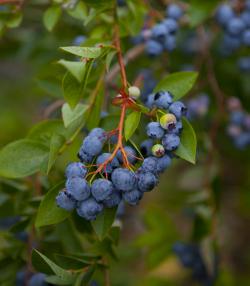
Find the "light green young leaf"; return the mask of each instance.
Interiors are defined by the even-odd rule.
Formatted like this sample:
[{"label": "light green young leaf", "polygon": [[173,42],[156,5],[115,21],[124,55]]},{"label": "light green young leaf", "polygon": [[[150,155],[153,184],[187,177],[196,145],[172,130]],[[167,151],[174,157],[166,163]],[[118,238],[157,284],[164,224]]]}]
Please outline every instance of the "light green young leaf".
[{"label": "light green young leaf", "polygon": [[65,139],[62,135],[54,133],[51,138],[50,145],[50,150],[49,157],[48,161],[47,170],[46,169],[47,175],[49,173],[56,160],[58,156],[58,153],[60,149],[63,145],[66,140]]},{"label": "light green young leaf", "polygon": [[49,275],[51,276],[47,276],[45,279],[45,281],[53,285],[69,285],[68,281],[65,281],[61,278],[55,275]]},{"label": "light green young leaf", "polygon": [[66,270],[62,268],[56,264],[51,260],[47,257],[38,251],[39,250],[34,249],[32,252],[32,263],[36,270],[40,272],[43,272],[47,274],[51,274],[53,273],[60,278],[69,284],[72,285],[76,277],[76,276],[71,273],[71,272]]},{"label": "light green young leaf", "polygon": [[196,154],[197,142],[195,133],[191,125],[187,120],[188,119],[183,118],[182,122],[183,124],[183,130],[181,136],[181,142],[178,148],[175,152],[175,154],[179,156],[181,158],[193,164],[195,164],[196,160]]},{"label": "light green young leaf", "polygon": [[9,28],[15,28],[19,26],[21,24],[23,17],[22,13],[20,11],[15,13],[9,16],[7,21],[6,22],[6,26]]},{"label": "light green young leaf", "polygon": [[0,152],[0,176],[11,178],[20,178],[28,176],[35,173],[40,170],[43,164],[48,158],[49,151],[48,147],[41,143],[37,141],[29,139],[22,139],[11,143],[5,146]]},{"label": "light green young leaf", "polygon": [[112,61],[115,55],[116,55],[116,51],[114,51],[109,53],[108,53],[106,57],[106,71],[108,72]]},{"label": "light green young leaf", "polygon": [[72,61],[69,61],[62,59],[58,61],[58,63],[65,67],[75,78],[79,83],[84,79],[86,63],[81,61],[76,62]]},{"label": "light green young leaf", "polygon": [[35,222],[35,224],[36,228],[59,223],[66,219],[66,218],[70,216],[70,212],[58,207],[56,204],[56,197],[61,189],[63,189],[64,185],[63,183],[59,183],[46,193],[46,194],[40,204]]},{"label": "light green young leaf", "polygon": [[88,105],[80,104],[82,103],[77,104],[77,106],[72,110],[68,104],[66,103],[65,103],[62,108],[62,114],[64,125],[66,128],[68,127],[84,115],[88,108]]},{"label": "light green young leaf", "polygon": [[132,111],[127,117],[125,121],[125,132],[124,130],[125,135],[125,139],[127,140],[133,135],[137,128],[140,122],[141,113],[136,111]]},{"label": "light green young leaf", "polygon": [[46,10],[44,14],[43,19],[44,24],[48,31],[52,31],[53,29],[57,23],[60,17],[62,12],[60,6],[51,6]]},{"label": "light green young leaf", "polygon": [[69,15],[76,19],[83,21],[87,17],[88,13],[87,7],[86,7],[85,3],[84,3],[81,1],[79,1],[76,6],[72,9],[68,9],[67,12]]},{"label": "light green young leaf", "polygon": [[154,92],[159,92],[157,91],[163,90],[168,91],[172,93],[174,97],[174,101],[179,99],[188,93],[192,88],[198,76],[198,72],[176,72],[178,73],[173,73],[167,76],[158,83],[154,90]]},{"label": "light green young leaf", "polygon": [[94,229],[99,239],[102,240],[104,239],[112,225],[114,221],[117,209],[118,208],[106,208],[103,212],[103,213],[98,216],[96,220],[92,222],[93,229]]},{"label": "light green young leaf", "polygon": [[59,47],[63,50],[74,55],[85,58],[95,58],[99,57],[102,53],[102,48],[98,47],[84,47],[74,46],[71,46],[67,47]]}]

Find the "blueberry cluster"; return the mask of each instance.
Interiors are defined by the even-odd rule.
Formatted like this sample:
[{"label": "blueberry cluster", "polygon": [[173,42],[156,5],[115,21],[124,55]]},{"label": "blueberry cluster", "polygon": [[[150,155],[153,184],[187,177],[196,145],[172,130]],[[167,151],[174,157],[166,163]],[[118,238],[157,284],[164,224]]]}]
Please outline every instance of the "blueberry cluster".
[{"label": "blueberry cluster", "polygon": [[203,93],[201,94],[200,94],[194,98],[191,99],[186,102],[187,110],[187,117],[189,120],[193,120],[202,118],[207,114],[209,106],[209,102],[210,103],[208,95]]},{"label": "blueberry cluster", "polygon": [[[56,199],[58,206],[69,211],[76,209],[78,215],[88,220],[94,220],[98,214],[102,212],[104,208],[111,208],[117,206],[123,201],[131,205],[135,205],[139,203],[145,192],[152,191],[158,182],[159,176],[171,163],[172,156],[171,152],[177,149],[180,143],[180,135],[182,128],[181,118],[186,112],[186,106],[180,101],[173,102],[173,97],[169,92],[161,91],[150,96],[151,104],[151,108],[155,107],[161,114],[159,121],[151,122],[147,125],[146,131],[149,138],[141,143],[140,152],[129,145],[125,146],[116,153],[109,152],[117,143],[117,135],[106,132],[101,128],[94,128],[83,141],[82,145],[79,151],[78,156],[81,162],[75,162],[71,163],[67,166],[65,174],[67,179],[65,189],[60,191]],[[138,95],[138,90],[134,88],[128,91]]]},{"label": "blueberry cluster", "polygon": [[215,279],[216,265],[214,265],[214,272],[213,274],[209,274],[208,270],[207,270],[203,259],[198,245],[194,244],[189,244],[180,242],[176,242],[173,247],[173,250],[178,257],[182,265],[186,268],[190,269],[192,272],[193,279],[199,282],[203,285],[207,286],[212,285]]},{"label": "blueberry cluster", "polygon": [[18,271],[16,275],[16,286],[26,286],[24,285],[33,286],[46,286],[53,285],[48,283],[45,280],[45,274],[41,273],[36,273],[32,275],[27,284],[26,279],[26,272],[24,271]]},{"label": "blueberry cluster", "polygon": [[244,111],[238,98],[233,97],[229,99],[227,104],[230,115],[229,116],[229,123],[227,127],[227,132],[228,134],[231,138],[235,146],[239,149],[244,149],[250,145],[250,114]]},{"label": "blueberry cluster", "polygon": [[250,47],[250,0],[245,1],[245,9],[240,13],[236,13],[232,7],[228,4],[224,4],[220,5],[216,13],[216,17],[217,21],[224,31],[224,34],[222,46],[222,50],[225,54],[229,55],[238,49],[243,46]]},{"label": "blueberry cluster", "polygon": [[146,52],[151,56],[157,56],[161,54],[165,50],[169,52],[173,51],[176,47],[176,34],[178,30],[179,26],[178,22],[183,15],[183,11],[180,6],[174,4],[170,4],[166,10],[166,18],[162,21],[154,26],[151,30],[143,30],[139,36],[134,39],[134,43],[137,44],[141,42],[146,42]]}]

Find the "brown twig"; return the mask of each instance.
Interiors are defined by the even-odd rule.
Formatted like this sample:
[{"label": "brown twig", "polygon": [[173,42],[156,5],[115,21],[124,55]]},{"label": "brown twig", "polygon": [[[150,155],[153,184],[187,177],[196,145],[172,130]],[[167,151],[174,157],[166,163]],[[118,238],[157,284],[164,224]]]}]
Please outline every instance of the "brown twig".
[{"label": "brown twig", "polygon": [[61,99],[59,99],[52,103],[47,107],[46,108],[43,113],[43,116],[41,116],[45,119],[49,118],[54,111],[55,111],[63,105],[65,101]]}]

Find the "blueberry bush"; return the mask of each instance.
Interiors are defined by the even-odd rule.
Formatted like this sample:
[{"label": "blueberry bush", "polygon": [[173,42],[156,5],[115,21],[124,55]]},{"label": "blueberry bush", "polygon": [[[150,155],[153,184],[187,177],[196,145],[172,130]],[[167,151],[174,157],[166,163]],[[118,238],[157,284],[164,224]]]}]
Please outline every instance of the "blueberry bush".
[{"label": "blueberry bush", "polygon": [[250,0],[209,1],[189,0],[54,0],[48,1],[0,0],[0,128],[0,286],[44,286],[48,285],[97,286],[112,286],[140,285],[151,286],[186,285],[219,286],[250,285],[249,239],[250,189],[250,100]]}]

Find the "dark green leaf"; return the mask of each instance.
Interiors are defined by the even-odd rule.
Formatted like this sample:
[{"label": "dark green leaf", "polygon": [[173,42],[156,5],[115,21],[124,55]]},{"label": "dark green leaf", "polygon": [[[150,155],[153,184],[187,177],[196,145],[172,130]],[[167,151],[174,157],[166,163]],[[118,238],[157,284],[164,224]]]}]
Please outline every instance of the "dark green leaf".
[{"label": "dark green leaf", "polygon": [[155,88],[154,91],[155,92],[162,90],[168,91],[172,93],[174,97],[175,100],[179,99],[189,92],[192,88],[198,76],[198,72],[178,72],[169,75],[160,81]]},{"label": "dark green leaf", "polygon": [[48,175],[49,171],[50,173],[51,168],[54,164],[58,156],[59,151],[60,149],[63,145],[65,141],[65,139],[62,135],[58,134],[53,134],[51,138],[50,145],[50,150],[48,162],[47,169],[46,171]]},{"label": "dark green leaf", "polygon": [[36,141],[29,139],[22,139],[11,143],[5,146],[0,152],[0,176],[11,178],[19,178],[28,176],[40,170],[42,165],[48,159],[49,150],[46,146]]},{"label": "dark green leaf", "polygon": [[92,225],[97,235],[100,240],[103,240],[107,234],[113,223],[115,218],[117,208],[113,208],[109,209],[107,207],[103,212],[103,213],[98,216],[96,220],[92,222]]},{"label": "dark green leaf", "polygon": [[125,132],[124,130],[125,135],[125,139],[128,140],[133,135],[137,128],[140,122],[141,113],[136,111],[132,111],[126,118],[125,123]]},{"label": "dark green leaf", "polygon": [[51,189],[44,197],[39,207],[35,223],[36,228],[40,227],[58,223],[64,220],[68,217],[70,216],[70,212],[64,210],[56,205],[56,200],[55,200],[58,193],[63,187],[64,185],[61,183]]},{"label": "dark green leaf", "polygon": [[73,108],[77,105],[81,98],[82,94],[82,84],[78,82],[78,81],[71,73],[67,72],[64,77],[63,80],[62,84],[63,88],[63,92],[65,100],[70,106],[72,108]]},{"label": "dark green leaf", "polygon": [[48,31],[52,31],[55,26],[57,23],[61,15],[61,10],[60,6],[51,6],[45,11],[43,19],[44,24]]},{"label": "dark green leaf", "polygon": [[195,133],[190,123],[184,118],[183,119],[183,130],[181,136],[181,141],[180,145],[176,151],[175,150],[175,154],[179,156],[179,157],[192,163],[195,164],[196,158],[196,152],[197,142]]},{"label": "dark green leaf", "polygon": [[70,46],[68,47],[61,47],[61,49],[67,52],[80,57],[87,58],[95,58],[99,57],[102,53],[102,48],[98,47],[84,47],[74,46]]}]

